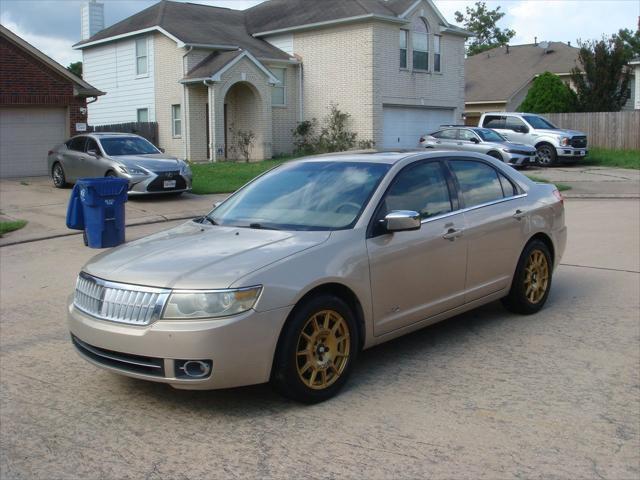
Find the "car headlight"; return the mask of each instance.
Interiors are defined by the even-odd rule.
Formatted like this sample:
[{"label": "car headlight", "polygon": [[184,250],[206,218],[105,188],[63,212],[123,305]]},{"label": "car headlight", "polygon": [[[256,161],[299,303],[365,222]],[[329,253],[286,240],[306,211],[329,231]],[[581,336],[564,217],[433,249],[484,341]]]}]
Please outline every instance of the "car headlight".
[{"label": "car headlight", "polygon": [[563,146],[568,146],[570,142],[570,138],[566,137],[562,137],[560,141],[560,145]]},{"label": "car headlight", "polygon": [[192,173],[190,166],[186,163],[185,162],[181,168],[181,174],[184,175],[191,175]]},{"label": "car headlight", "polygon": [[222,317],[239,314],[249,310],[254,306],[262,290],[262,286],[254,286],[245,288],[210,291],[173,291],[168,300],[162,318],[167,319],[197,319]]},{"label": "car headlight", "polygon": [[118,167],[123,173],[133,175],[147,175],[148,173],[147,171],[139,167],[126,167],[122,165]]}]

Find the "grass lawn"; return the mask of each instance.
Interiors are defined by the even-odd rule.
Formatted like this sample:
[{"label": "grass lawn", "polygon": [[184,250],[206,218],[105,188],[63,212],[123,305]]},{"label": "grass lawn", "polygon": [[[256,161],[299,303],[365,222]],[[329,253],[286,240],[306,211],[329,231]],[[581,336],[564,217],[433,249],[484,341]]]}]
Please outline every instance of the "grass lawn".
[{"label": "grass lawn", "polygon": [[[553,183],[543,178],[531,175],[527,175],[528,178],[535,182],[542,183]],[[568,185],[559,183],[555,183],[555,185],[558,189],[558,190],[562,192],[563,191],[571,190],[572,187]]]},{"label": "grass lawn", "polygon": [[278,159],[247,163],[241,162],[224,162],[201,164],[192,164],[191,166],[193,173],[193,193],[198,194],[229,193],[233,192],[246,183],[258,175],[294,157],[283,157]]},{"label": "grass lawn", "polygon": [[0,221],[0,237],[7,233],[23,228],[27,223],[26,221],[22,220],[17,220],[13,221]]},{"label": "grass lawn", "polygon": [[583,160],[582,164],[588,166],[602,166],[635,169],[640,169],[640,150],[615,150],[596,147],[590,147],[588,156]]}]

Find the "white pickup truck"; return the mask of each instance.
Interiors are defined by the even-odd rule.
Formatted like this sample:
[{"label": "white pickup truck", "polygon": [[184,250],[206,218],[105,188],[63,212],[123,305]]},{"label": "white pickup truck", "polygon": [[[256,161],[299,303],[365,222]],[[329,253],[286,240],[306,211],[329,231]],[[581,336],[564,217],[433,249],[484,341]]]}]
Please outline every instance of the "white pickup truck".
[{"label": "white pickup truck", "polygon": [[512,142],[530,145],[536,148],[537,154],[537,160],[540,165],[547,166],[555,164],[562,160],[576,160],[584,157],[588,154],[587,143],[587,136],[582,132],[558,128],[545,118],[537,114],[504,112],[488,112],[481,116],[478,126],[495,130]]}]

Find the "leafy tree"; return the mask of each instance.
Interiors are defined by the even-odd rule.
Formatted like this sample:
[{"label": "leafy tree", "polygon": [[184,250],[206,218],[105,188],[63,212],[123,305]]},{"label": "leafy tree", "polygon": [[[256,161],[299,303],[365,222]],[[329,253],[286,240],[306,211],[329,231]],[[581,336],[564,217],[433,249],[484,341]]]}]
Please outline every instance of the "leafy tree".
[{"label": "leafy tree", "polygon": [[474,34],[471,41],[467,45],[467,55],[471,56],[499,46],[505,45],[515,36],[516,32],[511,29],[502,29],[497,26],[498,21],[504,17],[505,13],[500,11],[500,5],[493,10],[488,9],[485,2],[477,1],[474,7],[466,7],[466,16],[457,10],[455,13],[456,22],[463,24],[464,28]]},{"label": "leafy tree", "polygon": [[627,60],[640,56],[640,28],[634,32],[629,29],[620,29],[618,33],[613,36],[619,38],[623,41],[625,52],[626,52]]},{"label": "leafy tree", "polygon": [[67,66],[67,70],[76,75],[79,77],[82,77],[83,70],[82,67],[82,62],[80,61],[76,61],[78,62],[73,62]]},{"label": "leafy tree", "polygon": [[576,105],[576,94],[556,75],[549,72],[544,72],[535,79],[532,86],[529,90],[525,99],[518,109],[520,112],[543,113],[558,113],[575,111]]},{"label": "leafy tree", "polygon": [[576,89],[578,109],[585,112],[619,111],[628,99],[628,90],[630,79],[630,72],[626,66],[628,59],[623,40],[616,35],[609,39],[604,38],[598,41],[579,42],[580,48],[578,56],[579,66],[572,69],[571,78]]}]

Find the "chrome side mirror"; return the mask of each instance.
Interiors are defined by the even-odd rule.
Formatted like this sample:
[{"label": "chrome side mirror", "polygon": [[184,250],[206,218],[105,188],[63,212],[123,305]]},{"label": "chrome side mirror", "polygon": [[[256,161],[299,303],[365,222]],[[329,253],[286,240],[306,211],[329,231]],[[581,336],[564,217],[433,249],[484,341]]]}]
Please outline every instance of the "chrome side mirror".
[{"label": "chrome side mirror", "polygon": [[397,210],[391,212],[385,216],[384,221],[387,231],[391,232],[395,232],[417,230],[421,228],[421,220],[420,215],[418,212],[406,210]]}]

